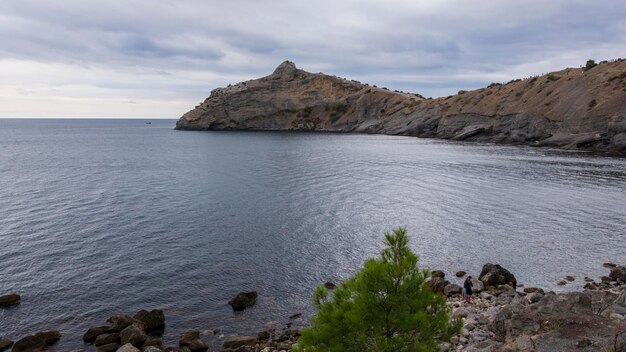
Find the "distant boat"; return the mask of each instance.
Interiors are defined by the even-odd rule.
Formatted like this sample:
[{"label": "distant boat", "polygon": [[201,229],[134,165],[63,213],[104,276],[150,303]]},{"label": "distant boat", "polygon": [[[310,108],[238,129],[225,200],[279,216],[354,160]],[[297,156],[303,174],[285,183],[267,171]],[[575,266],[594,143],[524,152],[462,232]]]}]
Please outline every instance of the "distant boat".
[{"label": "distant boat", "polygon": [[146,124],[151,124],[151,122],[146,122]]}]

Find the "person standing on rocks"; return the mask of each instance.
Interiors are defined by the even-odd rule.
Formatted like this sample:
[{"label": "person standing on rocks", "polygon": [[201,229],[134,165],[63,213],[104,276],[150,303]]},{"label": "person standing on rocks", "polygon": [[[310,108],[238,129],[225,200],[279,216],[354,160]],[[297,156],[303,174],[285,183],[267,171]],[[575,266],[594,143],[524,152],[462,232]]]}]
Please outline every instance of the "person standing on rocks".
[{"label": "person standing on rocks", "polygon": [[463,288],[463,297],[466,303],[470,303],[470,297],[472,293],[473,284],[472,283],[472,276],[468,276],[464,283]]}]

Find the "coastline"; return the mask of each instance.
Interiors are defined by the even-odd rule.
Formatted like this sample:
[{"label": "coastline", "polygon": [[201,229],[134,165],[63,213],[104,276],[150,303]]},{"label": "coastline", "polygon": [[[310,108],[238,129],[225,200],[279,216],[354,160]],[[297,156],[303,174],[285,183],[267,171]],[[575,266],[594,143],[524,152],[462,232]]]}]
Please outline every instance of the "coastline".
[{"label": "coastline", "polygon": [[[440,342],[441,351],[492,351],[496,352],[531,351],[609,351],[613,343],[617,343],[618,351],[626,351],[626,268],[620,265],[605,263],[611,273],[597,282],[585,277],[585,290],[565,293],[544,292],[542,288],[518,286],[514,275],[498,265],[485,264],[479,280],[473,279],[475,292],[469,305],[462,300],[460,286],[445,280],[445,272],[434,270],[428,283],[433,290],[446,296],[452,317],[464,319],[462,332],[447,342]],[[109,325],[92,326],[83,336],[86,351],[110,352],[160,352],[200,352],[204,351],[245,352],[274,352],[289,351],[298,340],[300,327],[306,327],[301,313],[294,313],[281,323],[271,322],[255,336],[234,335],[219,328],[175,332],[166,329],[166,316],[162,310],[142,310],[132,316],[123,314],[114,315],[107,320]],[[62,338],[62,331],[43,331],[22,338],[15,343],[0,335],[0,351],[39,351],[46,349]],[[165,331],[167,335],[179,334],[179,346],[164,347],[161,340]],[[20,303],[19,294],[0,299],[4,310]],[[239,308],[243,309],[256,303],[256,294],[254,300]],[[457,272],[455,276],[459,278],[465,277],[466,272]],[[326,282],[325,287],[332,290],[335,284]],[[563,282],[575,281],[574,277],[566,277]]]}]

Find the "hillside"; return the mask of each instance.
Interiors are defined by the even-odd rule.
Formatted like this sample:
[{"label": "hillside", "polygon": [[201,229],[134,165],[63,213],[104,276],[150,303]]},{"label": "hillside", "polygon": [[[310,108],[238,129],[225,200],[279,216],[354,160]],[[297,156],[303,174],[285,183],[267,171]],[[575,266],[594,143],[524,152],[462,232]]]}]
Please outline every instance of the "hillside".
[{"label": "hillside", "polygon": [[271,75],[213,90],[206,100],[180,118],[176,125],[179,130],[299,130],[373,133],[512,144],[523,144],[626,154],[626,60],[620,60],[604,62],[590,69],[569,68],[541,76],[512,81],[436,99],[424,99],[418,95],[391,91],[366,84],[320,73],[310,73],[296,68],[294,63],[285,60]]}]

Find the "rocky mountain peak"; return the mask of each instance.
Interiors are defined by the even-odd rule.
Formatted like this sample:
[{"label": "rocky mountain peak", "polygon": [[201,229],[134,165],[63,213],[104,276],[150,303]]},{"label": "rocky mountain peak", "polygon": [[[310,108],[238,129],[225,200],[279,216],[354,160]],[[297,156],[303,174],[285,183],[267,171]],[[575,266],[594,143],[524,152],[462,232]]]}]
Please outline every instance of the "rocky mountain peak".
[{"label": "rocky mountain peak", "polygon": [[287,60],[283,62],[274,70],[272,76],[285,79],[292,78],[294,77],[297,69],[295,64],[291,61]]}]

